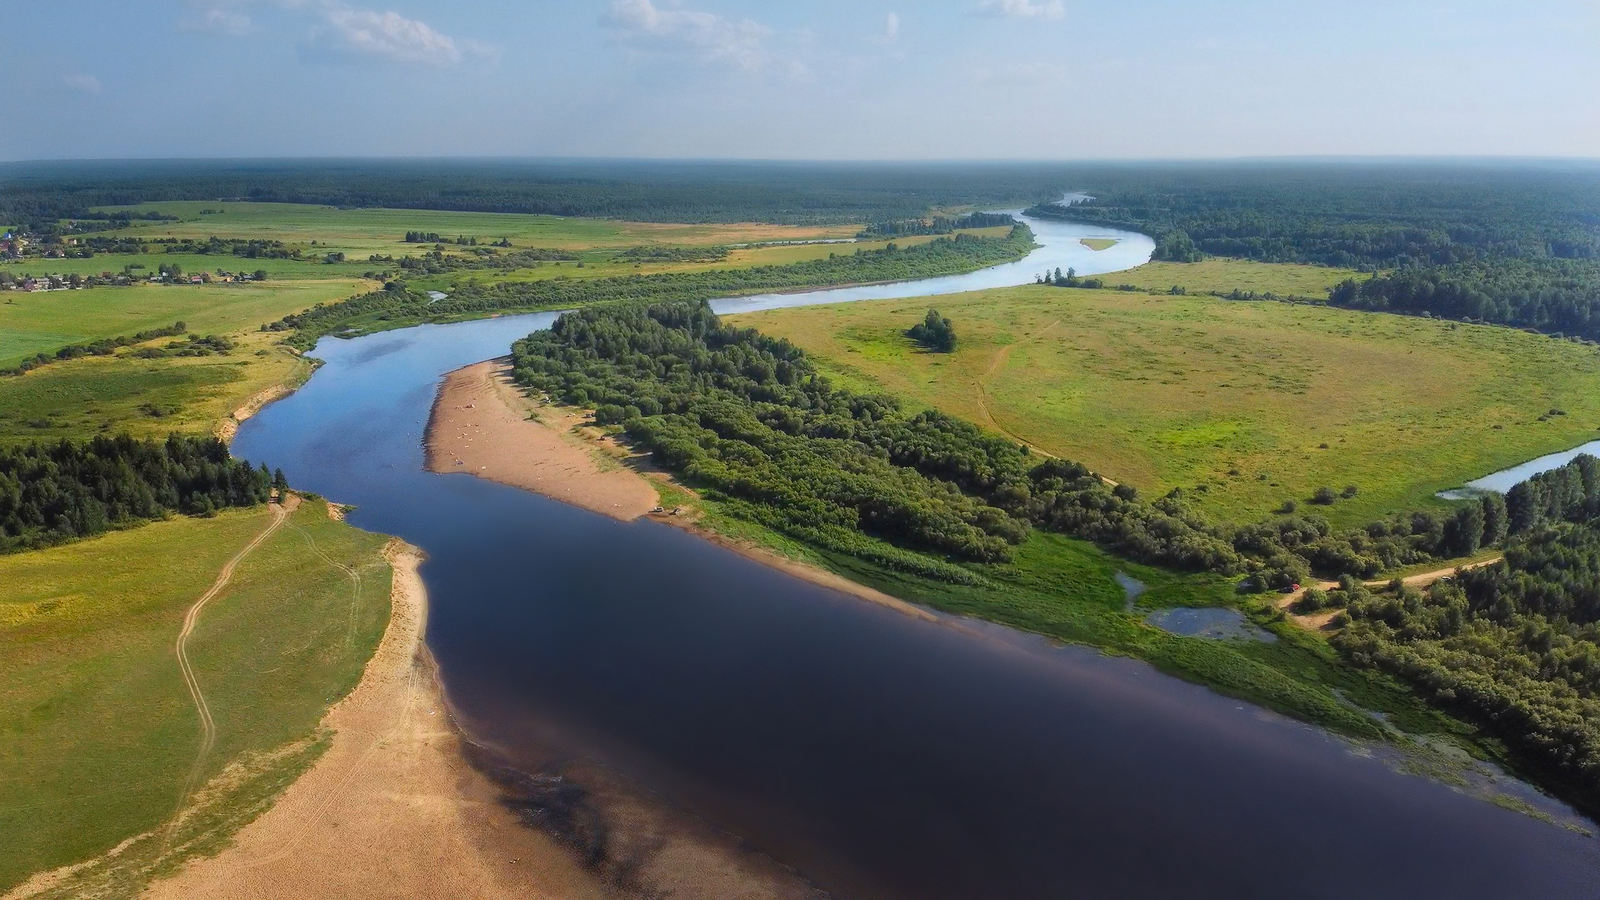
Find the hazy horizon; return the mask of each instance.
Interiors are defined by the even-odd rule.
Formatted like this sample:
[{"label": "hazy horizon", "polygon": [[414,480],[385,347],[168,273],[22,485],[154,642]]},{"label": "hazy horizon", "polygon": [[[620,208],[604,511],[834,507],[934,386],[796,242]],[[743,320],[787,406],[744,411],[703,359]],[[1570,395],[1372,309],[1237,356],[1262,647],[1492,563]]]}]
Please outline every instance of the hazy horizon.
[{"label": "hazy horizon", "polygon": [[0,160],[439,158],[873,162],[1063,162],[1441,158],[1589,159],[1600,155],[1600,100],[1590,88],[1600,77],[1600,6],[1569,0],[1514,10],[1484,2],[1306,2],[1140,0],[1112,6],[1075,0],[953,0],[937,3],[825,0],[777,5],[738,0],[600,0],[565,4],[492,0],[451,5],[333,0],[159,0],[155,3],[31,6],[8,10],[6,62],[14,78],[1,100]]}]

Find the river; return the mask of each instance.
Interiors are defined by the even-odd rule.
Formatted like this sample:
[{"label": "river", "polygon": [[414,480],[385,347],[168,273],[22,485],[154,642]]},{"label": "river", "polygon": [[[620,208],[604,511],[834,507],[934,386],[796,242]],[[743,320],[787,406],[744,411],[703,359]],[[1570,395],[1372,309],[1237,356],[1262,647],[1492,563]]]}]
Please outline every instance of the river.
[{"label": "river", "polygon": [[[1399,773],[1339,738],[1157,673],[1145,665],[957,619],[922,621],[794,579],[673,528],[645,521],[625,524],[465,475],[426,474],[420,442],[439,376],[462,365],[503,354],[512,341],[554,320],[552,313],[407,329],[317,344],[324,365],[302,389],[242,425],[234,450],[283,468],[295,485],[356,506],[351,523],[410,540],[430,556],[422,571],[431,599],[428,639],[453,706],[474,736],[533,767],[553,735],[846,899],[933,900],[987,898],[1454,898],[1593,898],[1600,880],[1600,842],[1463,795],[1438,782]],[[1106,230],[1053,222],[1034,225],[1047,247],[1013,270],[1025,282],[1050,259],[1076,259],[1071,243]],[[718,303],[737,310],[870,296],[827,291]],[[997,276],[981,273],[941,283],[978,286]]]}]

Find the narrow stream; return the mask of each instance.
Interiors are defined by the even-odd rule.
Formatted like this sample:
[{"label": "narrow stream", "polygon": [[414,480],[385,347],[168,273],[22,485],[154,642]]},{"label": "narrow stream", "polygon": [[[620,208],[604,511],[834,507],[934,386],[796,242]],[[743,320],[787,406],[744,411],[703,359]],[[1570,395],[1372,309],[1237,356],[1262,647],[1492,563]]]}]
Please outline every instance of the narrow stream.
[{"label": "narrow stream", "polygon": [[[428,638],[453,705],[475,736],[530,767],[546,763],[553,741],[604,764],[797,871],[837,897],[900,900],[1226,898],[1595,899],[1600,881],[1600,842],[1465,796],[1438,782],[1402,774],[1338,738],[1119,659],[981,623],[919,620],[788,577],[668,526],[643,521],[625,524],[466,475],[423,472],[421,438],[439,377],[462,365],[504,354],[511,342],[555,319],[538,313],[319,342],[314,354],[327,362],[301,390],[243,424],[235,452],[282,467],[296,486],[354,505],[353,524],[406,539],[427,551]],[[1126,257],[1097,255],[1077,241],[1105,230],[1054,222],[1034,225],[1047,247],[1017,266],[1011,284],[1058,264],[1090,275],[1149,256],[1131,236]],[[724,311],[866,298],[851,289],[718,303]],[[980,274],[939,281],[961,291],[1000,276]]]}]

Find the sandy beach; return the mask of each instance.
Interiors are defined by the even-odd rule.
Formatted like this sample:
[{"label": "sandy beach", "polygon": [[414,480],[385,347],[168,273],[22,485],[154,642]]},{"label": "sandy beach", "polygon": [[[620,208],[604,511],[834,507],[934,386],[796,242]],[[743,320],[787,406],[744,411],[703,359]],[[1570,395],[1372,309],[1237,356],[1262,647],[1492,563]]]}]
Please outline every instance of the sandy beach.
[{"label": "sandy beach", "polygon": [[426,437],[427,466],[436,473],[463,472],[537,493],[627,522],[649,513],[659,503],[657,491],[634,471],[600,453],[572,432],[585,418],[576,411],[532,403],[509,379],[509,365],[502,358],[471,365],[445,376],[435,400]]},{"label": "sandy beach", "polygon": [[553,838],[524,826],[500,801],[500,791],[466,762],[422,640],[426,611],[426,595],[417,570],[420,552],[395,540],[386,553],[394,572],[391,621],[356,690],[329,711],[322,724],[335,734],[330,748],[267,812],[240,831],[220,856],[191,862],[175,876],[152,884],[146,898],[205,898],[212,900],[331,897],[365,900],[369,898],[600,898],[612,895]]},{"label": "sandy beach", "polygon": [[669,476],[620,443],[590,426],[587,411],[532,401],[510,379],[508,361],[503,358],[470,365],[448,374],[442,382],[433,407],[426,436],[427,466],[436,473],[461,472],[527,490],[627,522],[645,516],[689,531],[751,559],[816,584],[920,618],[934,619],[926,610],[803,561],[705,528],[691,516],[652,512],[661,501],[652,479],[671,482]]}]

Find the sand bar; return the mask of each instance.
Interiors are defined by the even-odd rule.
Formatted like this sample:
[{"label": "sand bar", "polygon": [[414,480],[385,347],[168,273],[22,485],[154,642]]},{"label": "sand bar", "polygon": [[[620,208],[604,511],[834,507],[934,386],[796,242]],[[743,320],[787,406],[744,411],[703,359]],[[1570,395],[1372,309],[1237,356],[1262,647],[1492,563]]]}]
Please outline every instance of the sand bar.
[{"label": "sand bar", "polygon": [[671,480],[669,475],[653,468],[647,459],[587,425],[589,412],[530,400],[510,379],[509,362],[503,358],[467,366],[446,375],[439,389],[427,431],[427,466],[436,473],[461,472],[523,489],[626,521],[645,516],[689,531],[758,562],[819,585],[931,621],[936,618],[926,610],[813,565],[703,527],[692,517],[655,511],[660,495],[650,479]]},{"label": "sand bar", "polygon": [[510,381],[508,363],[501,358],[469,366],[446,375],[436,397],[427,434],[427,466],[436,473],[463,472],[540,494],[628,522],[650,512],[659,502],[657,491],[634,471],[597,453],[571,430],[585,418],[578,412],[533,403]]}]

